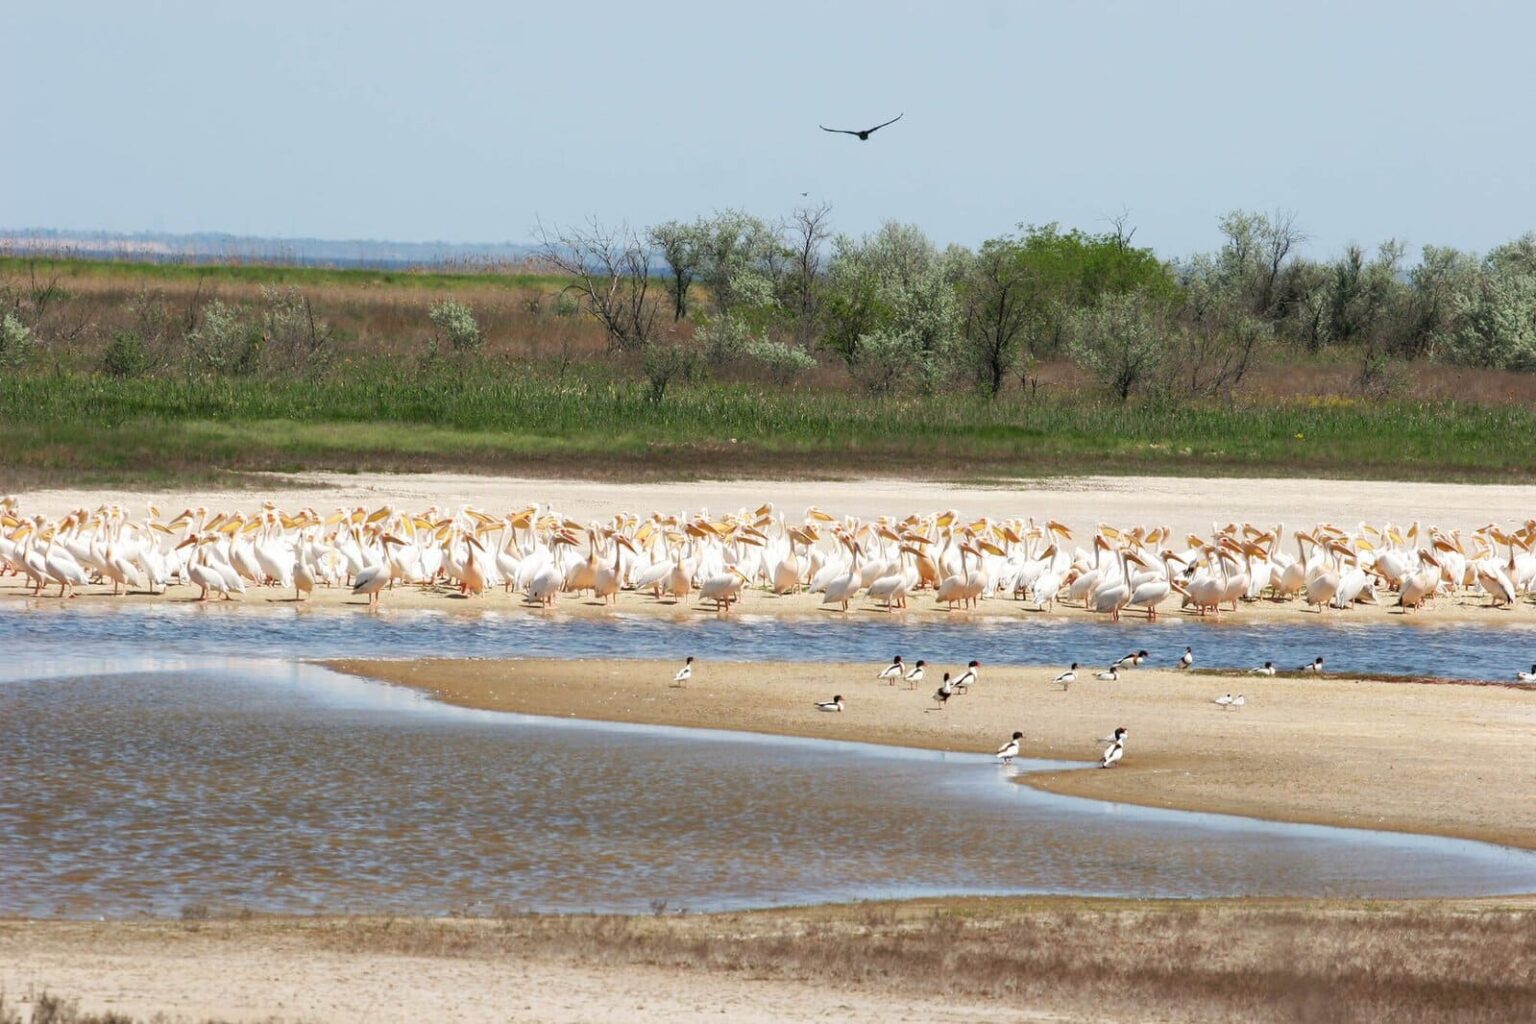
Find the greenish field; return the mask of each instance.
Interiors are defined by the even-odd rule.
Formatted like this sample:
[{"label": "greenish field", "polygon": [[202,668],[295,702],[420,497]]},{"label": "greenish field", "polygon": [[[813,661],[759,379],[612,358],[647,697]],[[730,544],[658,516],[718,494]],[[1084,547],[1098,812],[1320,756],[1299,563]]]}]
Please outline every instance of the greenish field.
[{"label": "greenish field", "polygon": [[0,278],[51,280],[67,290],[73,282],[97,282],[115,285],[236,284],[282,287],[292,285],[314,290],[329,287],[369,287],[444,292],[473,288],[527,289],[531,287],[562,288],[570,281],[555,275],[468,270],[460,271],[382,270],[278,265],[262,263],[236,264],[161,263],[43,257],[0,256]]},{"label": "greenish field", "polygon": [[320,379],[186,378],[116,379],[97,374],[61,373],[12,377],[0,383],[0,422],[9,438],[0,474],[21,485],[49,480],[112,481],[207,478],[245,471],[289,472],[317,468],[394,471],[447,470],[549,474],[581,472],[623,477],[742,475],[781,472],[826,476],[897,472],[940,478],[984,478],[1092,473],[1194,473],[1522,482],[1536,471],[1536,411],[1516,405],[1486,406],[1445,402],[1257,401],[1242,405],[1137,405],[1073,394],[988,400],[967,392],[899,398],[715,382],[673,387],[661,405],[648,401],[644,386],[589,366],[559,377],[503,362],[404,369],[382,362],[349,366]]}]

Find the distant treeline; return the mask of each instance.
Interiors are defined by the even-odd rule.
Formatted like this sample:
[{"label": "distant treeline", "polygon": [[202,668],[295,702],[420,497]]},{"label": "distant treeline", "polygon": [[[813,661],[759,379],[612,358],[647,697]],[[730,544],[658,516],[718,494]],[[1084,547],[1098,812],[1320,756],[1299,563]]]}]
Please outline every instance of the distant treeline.
[{"label": "distant treeline", "polygon": [[863,237],[834,232],[830,207],[804,207],[774,221],[732,210],[637,230],[593,224],[553,231],[536,247],[517,247],[519,265],[411,275],[321,270],[259,273],[199,269],[97,273],[93,264],[0,254],[0,366],[25,372],[65,369],[128,376],[314,376],[330,373],[340,360],[415,353],[424,360],[524,360],[561,374],[574,359],[638,377],[654,402],[701,376],[916,396],[964,386],[993,397],[1011,388],[1033,394],[1041,365],[1069,363],[1120,402],[1139,396],[1171,402],[1234,397],[1261,365],[1325,359],[1348,362],[1355,392],[1379,398],[1400,389],[1417,366],[1449,364],[1522,372],[1536,370],[1536,236],[1526,235],[1482,255],[1427,245],[1414,261],[1396,241],[1318,259],[1302,254],[1305,236],[1294,218],[1237,211],[1220,220],[1222,243],[1215,251],[1171,260],[1133,242],[1135,232],[1121,222],[1105,233],[1026,225],[976,247],[939,246],[914,226],[891,222]]},{"label": "distant treeline", "polygon": [[[1402,244],[1390,240],[1369,251],[1356,245],[1325,261],[1300,254],[1305,236],[1293,217],[1236,211],[1220,219],[1223,243],[1216,251],[1171,261],[1135,244],[1124,223],[1103,234],[1032,225],[989,240],[976,249],[937,246],[914,226],[892,223],[863,238],[831,232],[829,208],[821,206],[772,222],[734,211],[653,226],[642,234],[592,225],[547,237],[543,257],[579,281],[585,310],[605,328],[613,348],[657,352],[648,363],[668,367],[756,360],[787,379],[825,359],[840,360],[854,380],[871,392],[925,391],[967,379],[995,397],[1014,378],[1027,387],[1035,363],[1068,356],[1122,400],[1143,392],[1179,400],[1232,394],[1260,359],[1343,350],[1357,361],[1356,386],[1365,396],[1391,391],[1407,362],[1429,360],[1516,371],[1536,370],[1536,235],[1526,235],[1483,255],[1427,245],[1412,264]],[[664,301],[650,295],[653,260],[666,268]],[[676,340],[676,323],[695,327],[688,341]]]}]

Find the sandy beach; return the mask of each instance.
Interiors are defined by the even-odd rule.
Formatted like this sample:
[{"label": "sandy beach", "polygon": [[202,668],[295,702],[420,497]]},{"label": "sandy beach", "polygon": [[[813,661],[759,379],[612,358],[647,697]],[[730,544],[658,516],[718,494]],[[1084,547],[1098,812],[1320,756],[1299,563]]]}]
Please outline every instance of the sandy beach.
[{"label": "sandy beach", "polygon": [[393,505],[403,509],[454,508],[467,504],[495,512],[540,502],[579,521],[608,520],[617,512],[734,511],[772,502],[793,518],[813,504],[836,515],[873,516],[954,509],[964,516],[1029,516],[1059,520],[1076,531],[1091,531],[1097,523],[1167,525],[1177,534],[1210,532],[1213,522],[1248,521],[1267,528],[1284,523],[1290,530],[1327,522],[1352,529],[1358,522],[1407,524],[1416,520],[1446,528],[1474,529],[1490,522],[1517,525],[1536,515],[1536,487],[1303,479],[1091,476],[966,484],[886,478],[823,480],[749,480],[637,483],[441,474],[308,473],[269,479],[254,474],[249,490],[38,490],[20,493],[23,510],[57,516],[76,508],[117,502],[138,516],[151,501],[168,517],[188,507],[253,509],[269,498],[290,509]]},{"label": "sandy beach", "polygon": [[[1378,682],[1347,677],[1274,679],[1137,670],[1110,684],[1086,677],[1066,692],[1051,682],[1055,672],[1040,668],[984,667],[981,683],[937,712],[931,696],[939,671],[917,692],[874,681],[875,665],[701,662],[686,689],[670,685],[676,664],[643,661],[459,660],[415,661],[345,661],[329,663],[338,670],[417,688],[451,704],[540,715],[750,731],[976,752],[993,751],[1015,728],[1024,732],[1022,757],[1094,761],[1105,745],[1096,740],[1122,724],[1132,730],[1123,763],[1117,769],[1030,774],[1027,783],[1057,792],[1106,800],[1276,819],[1464,837],[1536,849],[1536,803],[1514,795],[1536,792],[1536,763],[1527,754],[1536,726],[1536,693],[1503,686]],[[846,713],[820,714],[811,705],[838,693],[846,697]],[[1227,712],[1210,702],[1227,692],[1244,692],[1247,706]]]}]

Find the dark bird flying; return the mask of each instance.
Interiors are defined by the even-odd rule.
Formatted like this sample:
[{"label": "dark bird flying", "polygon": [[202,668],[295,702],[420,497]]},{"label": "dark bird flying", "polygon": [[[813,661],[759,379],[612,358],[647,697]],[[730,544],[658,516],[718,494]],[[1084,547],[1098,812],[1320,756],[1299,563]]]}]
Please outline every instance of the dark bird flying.
[{"label": "dark bird flying", "polygon": [[854,135],[862,141],[868,141],[871,134],[880,129],[898,121],[904,116],[904,112],[893,119],[870,128],[861,130],[832,129],[820,124],[822,131]]}]

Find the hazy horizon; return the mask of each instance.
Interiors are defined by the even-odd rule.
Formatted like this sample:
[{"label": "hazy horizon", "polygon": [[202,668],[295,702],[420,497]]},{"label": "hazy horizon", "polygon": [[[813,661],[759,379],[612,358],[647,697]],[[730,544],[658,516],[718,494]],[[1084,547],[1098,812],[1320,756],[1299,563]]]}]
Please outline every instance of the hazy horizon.
[{"label": "hazy horizon", "polygon": [[[778,5],[768,12],[686,2],[666,12],[599,3],[578,16],[464,0],[423,17],[420,7],[343,1],[317,9],[286,1],[249,9],[166,1],[139,9],[104,3],[27,5],[10,16],[20,45],[0,70],[12,159],[0,167],[0,224],[20,228],[474,244],[533,241],[536,227],[596,219],[642,225],[734,207],[773,218],[804,202],[832,204],[836,230],[864,234],[888,219],[916,223],[937,241],[973,245],[1027,222],[1099,230],[1125,211],[1140,243],[1172,257],[1216,246],[1218,216],[1234,208],[1294,211],[1315,256],[1390,238],[1484,250],[1536,227],[1536,147],[1523,117],[1536,75],[1524,52],[1536,26],[1536,9],[1493,3],[1448,10],[1432,4],[1299,4],[1283,11],[1231,10],[1226,5],[1109,3],[1080,8],[1027,3]],[[861,127],[906,115],[866,144],[816,127]]]}]

